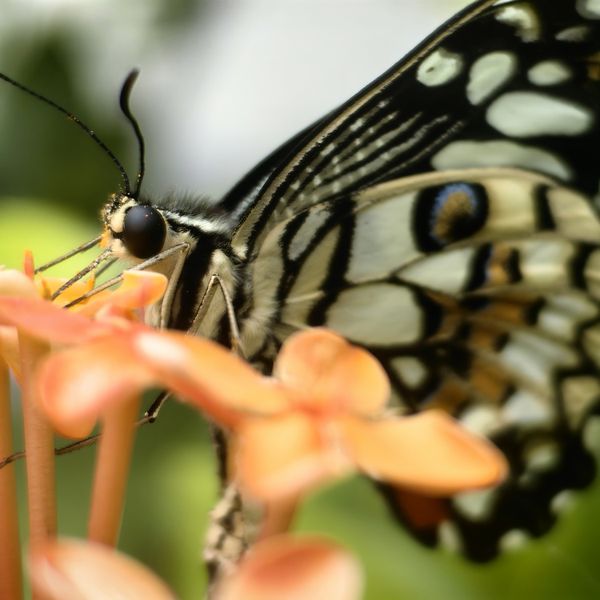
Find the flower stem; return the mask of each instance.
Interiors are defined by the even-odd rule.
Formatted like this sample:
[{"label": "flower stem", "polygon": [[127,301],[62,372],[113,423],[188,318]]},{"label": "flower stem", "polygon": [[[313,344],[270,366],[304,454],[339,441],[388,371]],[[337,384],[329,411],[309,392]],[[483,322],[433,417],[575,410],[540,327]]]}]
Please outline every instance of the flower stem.
[{"label": "flower stem", "polygon": [[268,537],[289,531],[300,502],[300,497],[293,496],[286,499],[271,502],[266,508],[260,528],[258,540],[262,540]]},{"label": "flower stem", "polygon": [[29,525],[29,538],[31,547],[43,542],[50,536],[54,536],[56,532],[56,510],[54,444],[52,428],[38,407],[34,382],[35,368],[48,349],[44,344],[26,335],[19,333],[22,380],[22,397],[25,440]]},{"label": "flower stem", "polygon": [[90,540],[114,546],[118,538],[124,502],[127,479],[132,452],[135,429],[135,420],[139,409],[140,399],[135,397],[108,409],[104,416],[102,437],[100,437],[94,479],[90,515],[88,525],[88,536]]},{"label": "flower stem", "polygon": [[[2,534],[2,541],[0,545],[0,597],[9,600],[20,600],[22,596],[21,561],[18,524],[18,511],[17,506],[15,469],[14,465],[8,465],[0,471],[0,530]],[[8,370],[4,363],[0,360],[0,456],[7,456],[13,451],[12,444],[11,412],[10,405],[10,392]]]}]

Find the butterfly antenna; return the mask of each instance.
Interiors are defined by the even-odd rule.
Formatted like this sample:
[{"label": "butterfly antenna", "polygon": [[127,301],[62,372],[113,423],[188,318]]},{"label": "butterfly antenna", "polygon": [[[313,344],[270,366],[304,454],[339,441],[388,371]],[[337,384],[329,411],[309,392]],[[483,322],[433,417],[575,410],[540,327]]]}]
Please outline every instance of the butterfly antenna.
[{"label": "butterfly antenna", "polygon": [[[121,176],[123,188],[123,192],[128,196],[131,192],[129,178],[122,164],[104,142],[98,137],[96,133],[83,122],[78,117],[50,99],[36,92],[4,74],[0,72],[0,79],[5,81],[16,88],[37,99],[61,113],[83,130],[104,152],[116,166]],[[125,88],[127,80],[123,87]]]},{"label": "butterfly antenna", "polygon": [[129,100],[132,88],[139,74],[139,70],[135,69],[130,72],[122,86],[120,96],[120,108],[132,127],[138,144],[139,160],[139,165],[136,177],[135,188],[129,196],[136,198],[138,197],[145,172],[145,142],[138,122],[132,113],[129,104]]}]

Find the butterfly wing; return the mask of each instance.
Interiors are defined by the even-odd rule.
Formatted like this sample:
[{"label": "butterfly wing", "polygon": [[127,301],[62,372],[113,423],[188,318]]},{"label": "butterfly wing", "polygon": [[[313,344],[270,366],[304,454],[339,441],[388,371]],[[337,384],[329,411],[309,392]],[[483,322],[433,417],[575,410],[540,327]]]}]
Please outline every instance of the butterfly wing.
[{"label": "butterfly wing", "polygon": [[[456,416],[470,429],[493,440],[505,453],[511,466],[511,477],[498,489],[444,501],[430,499],[410,504],[408,495],[387,495],[400,515],[424,541],[437,542],[441,522],[447,538],[451,528],[468,556],[482,561],[493,557],[517,529],[539,536],[553,524],[552,504],[564,490],[577,489],[592,482],[597,468],[586,443],[596,422],[589,419],[600,408],[600,286],[600,222],[588,198],[543,176],[513,169],[481,169],[427,174],[400,179],[360,191],[351,198],[314,205],[280,223],[267,234],[248,273],[254,288],[251,313],[242,322],[242,338],[252,361],[261,361],[293,331],[310,326],[328,326],[376,354],[391,378],[399,405],[407,411],[441,408]],[[421,522],[423,509],[435,506],[436,521]],[[256,336],[257,321],[268,313],[271,317]]]},{"label": "butterfly wing", "polygon": [[246,288],[235,299],[246,353],[267,370],[279,345],[293,330],[313,325],[328,325],[372,351],[385,364],[399,402],[409,411],[440,406],[497,443],[511,463],[511,477],[497,490],[443,501],[388,494],[399,515],[427,543],[454,537],[472,559],[488,560],[519,531],[539,536],[554,522],[551,506],[562,490],[583,487],[596,475],[588,446],[591,416],[598,411],[599,317],[598,258],[599,225],[594,197],[598,190],[597,150],[600,146],[598,111],[600,104],[600,11],[592,1],[478,2],[454,17],[410,54],[351,100],[301,133],[266,159],[225,197],[222,204],[238,223],[232,241],[234,254],[245,267]]},{"label": "butterfly wing", "polygon": [[248,259],[272,226],[291,212],[385,181],[416,173],[457,168],[510,166],[530,169],[550,175],[590,194],[597,193],[598,181],[595,157],[600,138],[596,115],[600,100],[599,65],[600,21],[589,3],[573,1],[478,2],[455,16],[411,53],[350,100],[293,139],[255,169],[223,199],[223,206],[239,223],[232,245],[239,258]]}]

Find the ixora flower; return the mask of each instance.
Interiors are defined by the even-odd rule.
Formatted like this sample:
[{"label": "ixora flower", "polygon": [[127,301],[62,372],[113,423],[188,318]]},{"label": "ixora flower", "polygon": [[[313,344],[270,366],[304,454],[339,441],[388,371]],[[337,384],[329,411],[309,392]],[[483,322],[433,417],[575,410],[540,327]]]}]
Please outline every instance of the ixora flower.
[{"label": "ixora flower", "polygon": [[463,430],[453,419],[436,410],[410,416],[394,416],[388,408],[389,384],[382,367],[369,353],[344,341],[340,336],[320,328],[294,334],[285,343],[274,366],[274,377],[264,377],[225,349],[209,341],[173,332],[158,332],[140,327],[118,336],[98,339],[74,349],[51,355],[41,372],[39,380],[43,407],[53,424],[63,435],[80,436],[88,434],[99,412],[148,386],[160,385],[198,407],[211,419],[230,432],[233,447],[231,472],[247,496],[266,503],[292,498],[328,480],[357,470],[371,477],[427,495],[442,496],[498,483],[507,472],[504,457],[485,441]]},{"label": "ixora flower", "polygon": [[[362,586],[362,574],[357,559],[333,542],[315,537],[294,538],[288,535],[280,535],[258,543],[244,558],[235,573],[225,578],[211,596],[215,600],[304,600],[308,598],[326,598],[330,600],[355,600],[360,597]],[[29,566],[34,591],[47,600],[60,600],[67,598],[93,599],[118,597],[122,599],[168,600],[175,597],[162,581],[136,561],[103,545],[76,540],[65,539],[46,543],[30,555]]]},{"label": "ixora flower", "polygon": [[110,334],[128,327],[126,320],[132,321],[134,314],[157,301],[165,291],[167,282],[164,276],[156,273],[136,271],[124,271],[122,284],[118,289],[101,293],[67,311],[60,307],[90,290],[89,282],[76,283],[53,302],[47,300],[54,290],[58,289],[65,280],[44,278],[33,280],[25,274],[15,270],[0,270],[0,356],[19,379],[21,369],[18,344],[18,332],[53,345],[69,345]]},{"label": "ixora flower", "polygon": [[[166,279],[161,275],[153,273],[126,273],[123,282],[117,290],[100,294],[68,311],[59,307],[90,290],[90,283],[78,282],[57,297],[55,303],[49,300],[51,294],[64,284],[64,280],[34,279],[32,260],[26,256],[24,273],[14,270],[0,269],[0,425],[0,458],[12,453],[12,440],[8,375],[9,368],[21,385],[25,440],[30,546],[34,548],[56,533],[56,519],[54,469],[54,432],[45,416],[39,409],[34,378],[38,365],[53,347],[61,347],[120,333],[136,325],[131,319],[161,297],[166,286]],[[3,550],[0,554],[0,597],[19,597],[21,587],[20,576],[20,556],[14,471],[11,465],[5,466],[0,474],[0,529],[3,533]],[[96,505],[103,506],[102,494],[95,494]],[[107,511],[92,511],[92,521],[98,521],[96,516]],[[98,460],[99,465],[106,464],[107,460]],[[101,491],[109,486],[96,486]],[[119,514],[118,508],[111,513]]]}]

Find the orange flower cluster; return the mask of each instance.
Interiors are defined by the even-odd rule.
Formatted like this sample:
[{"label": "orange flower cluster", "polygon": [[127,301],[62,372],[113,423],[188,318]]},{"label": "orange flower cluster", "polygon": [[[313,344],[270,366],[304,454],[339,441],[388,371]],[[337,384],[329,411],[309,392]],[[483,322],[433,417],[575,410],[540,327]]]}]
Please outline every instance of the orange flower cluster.
[{"label": "orange flower cluster", "polygon": [[[90,521],[90,540],[115,544],[122,499],[110,501],[124,486],[133,426],[142,390],[154,385],[169,390],[228,432],[231,444],[230,477],[245,497],[259,503],[265,510],[262,539],[242,562],[235,578],[222,584],[219,598],[315,598],[314,589],[327,590],[327,598],[356,598],[360,593],[360,574],[352,558],[334,544],[317,540],[296,540],[285,534],[298,502],[316,487],[356,471],[405,490],[440,496],[496,484],[506,475],[504,457],[485,441],[466,432],[448,416],[435,410],[411,416],[395,416],[388,406],[389,384],[383,369],[370,354],[324,329],[306,330],[289,337],[277,359],[272,377],[265,377],[235,355],[215,343],[176,332],[152,330],[139,322],[140,313],[161,297],[167,281],[159,274],[139,272],[126,273],[122,286],[67,311],[39,297],[61,284],[46,280],[36,286],[20,272],[0,271],[0,352],[3,359],[30,390],[29,399],[53,430],[75,439],[89,434],[99,419],[103,425]],[[32,577],[39,590],[48,595],[48,581],[62,581],[65,586],[84,585],[94,577],[74,577],[72,569],[87,572],[102,563],[105,582],[113,559],[116,582],[130,563],[97,547],[74,542],[56,542],[48,530],[33,550]],[[31,369],[24,369],[25,339],[42,346]],[[343,593],[330,587],[341,571],[349,583]],[[116,475],[114,463],[126,464]],[[137,575],[130,575],[131,582],[141,581]]]}]

